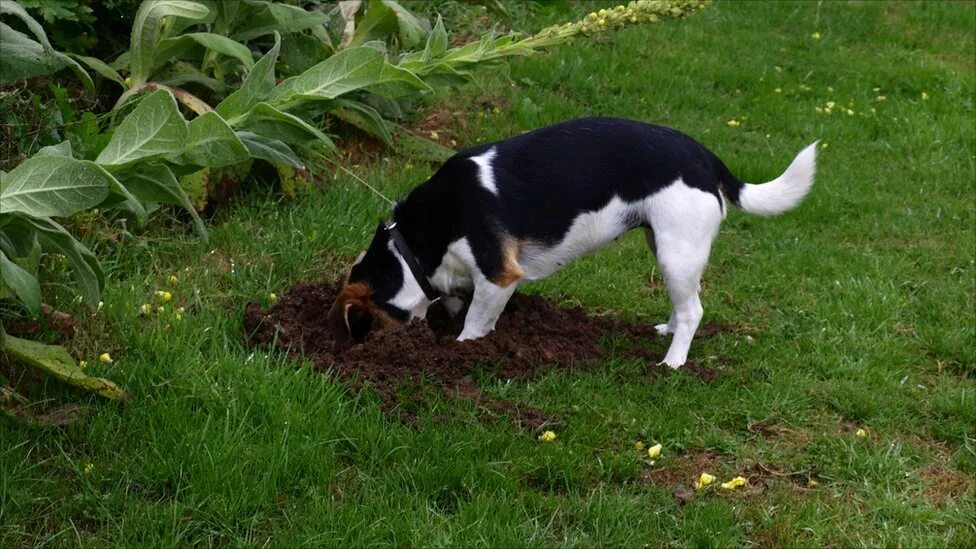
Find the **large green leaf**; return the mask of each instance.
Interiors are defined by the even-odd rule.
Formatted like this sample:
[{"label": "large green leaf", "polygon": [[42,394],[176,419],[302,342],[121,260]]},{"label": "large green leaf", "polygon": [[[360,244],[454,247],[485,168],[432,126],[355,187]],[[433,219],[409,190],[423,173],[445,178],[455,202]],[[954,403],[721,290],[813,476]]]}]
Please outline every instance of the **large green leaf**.
[{"label": "large green leaf", "polygon": [[310,141],[316,140],[322,143],[332,150],[337,148],[331,139],[319,130],[298,117],[281,111],[265,103],[259,103],[253,107],[239,125],[240,129],[248,130],[260,135],[289,143],[304,144]]},{"label": "large green leaf", "polygon": [[124,185],[111,173],[102,166],[90,161],[85,161],[87,165],[100,171],[109,182],[109,189],[110,193],[108,197],[100,206],[104,208],[113,208],[123,210],[132,213],[140,224],[144,224],[148,217],[148,213],[140,200],[130,192],[128,188]]},{"label": "large green leaf", "polygon": [[237,118],[244,114],[259,102],[264,101],[275,86],[275,64],[277,60],[281,44],[280,34],[274,33],[275,44],[254,66],[239,89],[224,99],[215,109],[217,113],[233,124]]},{"label": "large green leaf", "polygon": [[190,122],[184,157],[192,163],[204,167],[221,167],[242,162],[249,157],[248,150],[237,137],[231,128],[218,113],[212,111],[197,117]]},{"label": "large green leaf", "polygon": [[[365,7],[365,12],[360,20],[356,22],[353,37],[348,46],[353,47],[358,46],[373,40],[382,40],[396,32],[398,28],[396,13],[381,0],[367,0]],[[362,7],[358,11],[363,12]]]},{"label": "large green leaf", "polygon": [[364,103],[340,98],[333,101],[335,115],[343,120],[370,134],[380,138],[390,147],[394,147],[393,139],[387,123],[377,110]]},{"label": "large green leaf", "polygon": [[177,57],[181,55],[194,44],[198,44],[210,50],[233,57],[241,61],[245,68],[249,70],[254,66],[254,61],[250,51],[245,45],[224,36],[217,34],[202,32],[183,34],[177,37],[167,38],[160,41],[155,61],[157,65],[165,62],[170,57]]},{"label": "large green leaf", "polygon": [[285,143],[279,140],[245,131],[240,131],[236,134],[241,141],[247,148],[252,157],[264,160],[276,164],[284,164],[303,169],[303,164],[291,148]]},{"label": "large green leaf", "polygon": [[143,99],[121,123],[113,135],[111,140],[95,161],[111,169],[121,167],[136,161],[176,154],[182,151],[187,137],[187,123],[179,111],[174,97],[167,90],[156,90]]},{"label": "large green leaf", "polygon": [[396,18],[399,34],[401,49],[413,49],[422,44],[430,29],[430,25],[428,21],[419,17],[399,3],[394,0],[382,0],[388,9],[394,12]]},{"label": "large green leaf", "polygon": [[316,28],[330,20],[330,15],[320,11],[307,11],[299,7],[275,2],[249,2],[253,4],[260,4],[264,9],[239,28],[231,38],[240,41],[247,41],[265,35],[277,32],[281,34],[288,34]]},{"label": "large green leaf", "polygon": [[58,379],[73,385],[96,393],[113,400],[128,400],[127,394],[120,388],[109,380],[87,376],[76,362],[63,347],[17,338],[7,334],[4,338],[4,347],[3,352],[15,359],[47,373]]},{"label": "large green leaf", "polygon": [[19,79],[51,74],[63,68],[64,64],[60,58],[51,54],[38,42],[1,22],[0,23],[0,69],[0,83],[12,82]]},{"label": "large green leaf", "polygon": [[192,21],[201,20],[209,15],[209,9],[201,3],[184,0],[149,0],[143,1],[136,13],[131,33],[129,65],[133,88],[148,81],[154,66],[155,53],[159,43],[163,38],[164,20],[169,17],[175,17],[188,19]]},{"label": "large green leaf", "polygon": [[55,216],[67,216],[99,204],[108,194],[109,181],[97,170],[83,162],[67,157],[44,154],[30,158],[0,179],[0,210],[5,214],[20,212],[36,217]]},{"label": "large green leaf", "polygon": [[189,212],[200,235],[204,242],[208,242],[208,235],[205,225],[182,187],[170,169],[166,165],[149,163],[142,165],[138,168],[126,173],[121,176],[127,187],[142,200],[184,207]]},{"label": "large green leaf", "polygon": [[15,292],[17,296],[27,307],[31,314],[35,316],[39,315],[41,302],[40,286],[36,277],[22,268],[11,260],[0,250],[0,276],[5,284]]},{"label": "large green leaf", "polygon": [[[63,53],[54,49],[41,25],[28,14],[18,3],[11,0],[0,0],[0,14],[13,15],[21,19],[43,48],[47,56],[55,58],[60,62],[60,66],[67,66],[73,70],[89,92],[94,94],[94,85],[89,75],[78,63]],[[5,58],[7,54],[5,44],[0,58]],[[4,36],[0,35],[0,44],[6,41]],[[24,46],[22,39],[18,39],[20,46]],[[9,27],[1,29],[4,35]]]},{"label": "large green leaf", "polygon": [[427,86],[418,78],[408,71],[393,67],[386,62],[384,54],[373,47],[361,46],[344,50],[297,76],[287,79],[273,89],[268,100],[270,104],[283,107],[309,99],[333,99],[347,93],[361,89],[396,82],[414,89],[423,89]]},{"label": "large green leaf", "polygon": [[123,79],[116,70],[101,60],[96,58],[74,54],[69,54],[72,58],[77,59],[102,76],[119,84],[125,89],[128,88]]},{"label": "large green leaf", "polygon": [[95,256],[60,225],[49,218],[34,218],[17,214],[7,215],[9,221],[4,227],[4,231],[12,240],[27,241],[36,237],[42,248],[46,252],[60,253],[66,256],[73,269],[73,273],[81,294],[87,303],[97,305],[104,282],[104,274]]},{"label": "large green leaf", "polygon": [[441,17],[439,15],[433,28],[428,36],[424,50],[416,51],[405,54],[401,58],[398,66],[414,71],[416,71],[435,58],[441,55],[447,50],[448,44],[448,37]]}]

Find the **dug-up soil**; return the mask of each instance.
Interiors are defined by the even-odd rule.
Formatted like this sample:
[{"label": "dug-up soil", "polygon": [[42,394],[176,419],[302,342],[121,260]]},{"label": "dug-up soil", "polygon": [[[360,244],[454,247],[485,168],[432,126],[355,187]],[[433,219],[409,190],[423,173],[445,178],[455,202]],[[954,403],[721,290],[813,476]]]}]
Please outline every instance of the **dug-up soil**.
[{"label": "dug-up soil", "polygon": [[[333,284],[298,284],[285,293],[276,304],[265,311],[256,300],[247,306],[243,323],[252,346],[273,346],[311,361],[316,370],[331,372],[348,383],[354,392],[369,385],[379,395],[384,411],[408,421],[416,419],[428,391],[435,390],[450,398],[469,400],[477,404],[482,419],[508,418],[523,428],[536,428],[556,419],[545,412],[484,394],[476,386],[474,378],[523,380],[552,369],[580,369],[590,367],[608,356],[624,356],[642,360],[649,376],[667,375],[671,370],[656,364],[669,343],[656,333],[652,325],[625,322],[615,318],[589,316],[581,308],[559,308],[547,299],[516,293],[490,335],[475,341],[458,342],[455,338],[462,328],[464,310],[452,320],[438,303],[431,307],[426,321],[371,333],[363,343],[337,353],[334,338],[325,319],[338,290]],[[718,372],[688,363],[681,370],[709,381]],[[699,329],[698,338],[717,332],[716,326],[705,325]]]}]

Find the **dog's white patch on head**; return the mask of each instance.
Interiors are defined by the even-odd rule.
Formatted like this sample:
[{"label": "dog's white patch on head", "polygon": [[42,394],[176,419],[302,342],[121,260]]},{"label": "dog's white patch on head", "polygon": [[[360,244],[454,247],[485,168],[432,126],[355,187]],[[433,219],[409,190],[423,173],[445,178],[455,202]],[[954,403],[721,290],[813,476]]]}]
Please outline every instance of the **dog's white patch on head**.
[{"label": "dog's white patch on head", "polygon": [[632,227],[632,220],[641,218],[641,202],[628,203],[615,196],[608,204],[599,210],[583,213],[576,217],[561,242],[552,247],[530,242],[524,242],[518,260],[524,272],[525,280],[539,280],[554,272],[569,262],[604,246]]},{"label": "dog's white patch on head", "polygon": [[494,175],[492,163],[497,155],[497,150],[493,147],[484,153],[478,156],[471,157],[471,160],[477,164],[479,169],[479,178],[482,186],[495,195],[499,195]]}]

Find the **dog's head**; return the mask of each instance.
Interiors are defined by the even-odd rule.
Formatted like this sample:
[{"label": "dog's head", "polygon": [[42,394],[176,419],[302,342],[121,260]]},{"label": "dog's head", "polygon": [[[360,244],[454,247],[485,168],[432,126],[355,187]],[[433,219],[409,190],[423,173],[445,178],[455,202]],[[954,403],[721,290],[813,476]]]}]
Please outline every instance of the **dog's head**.
[{"label": "dog's head", "polygon": [[355,343],[362,342],[370,331],[394,324],[406,322],[410,317],[410,312],[390,304],[390,300],[397,295],[404,283],[402,268],[390,245],[390,236],[383,223],[380,223],[368,248],[352,267],[345,283],[328,314],[328,321],[339,349],[343,349]]}]

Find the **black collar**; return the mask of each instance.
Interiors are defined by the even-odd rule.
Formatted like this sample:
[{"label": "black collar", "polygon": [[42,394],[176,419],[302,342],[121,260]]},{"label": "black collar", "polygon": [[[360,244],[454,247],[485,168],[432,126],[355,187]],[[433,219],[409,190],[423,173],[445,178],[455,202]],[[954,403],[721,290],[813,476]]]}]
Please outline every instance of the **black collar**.
[{"label": "black collar", "polygon": [[416,256],[412,253],[403,236],[396,227],[396,221],[391,221],[385,225],[386,230],[391,236],[397,250],[404,259],[413,276],[420,286],[428,300],[432,302],[439,300],[441,296],[439,292],[435,290],[424,273],[422,268]]}]

